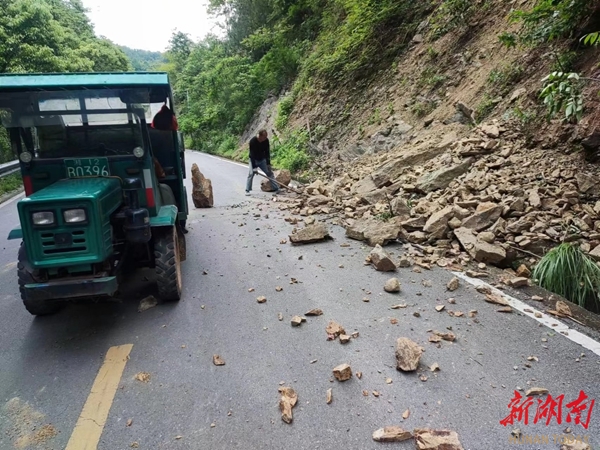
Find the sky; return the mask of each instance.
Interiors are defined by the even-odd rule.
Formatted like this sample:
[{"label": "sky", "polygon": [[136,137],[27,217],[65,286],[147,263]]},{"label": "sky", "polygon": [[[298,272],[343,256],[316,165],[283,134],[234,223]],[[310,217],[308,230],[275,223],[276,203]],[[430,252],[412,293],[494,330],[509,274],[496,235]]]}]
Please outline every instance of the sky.
[{"label": "sky", "polygon": [[206,12],[206,1],[200,0],[149,0],[142,2],[138,0],[82,0],[85,7],[89,9],[88,15],[93,24],[97,35],[106,37],[116,44],[123,45],[131,48],[155,51],[163,51],[167,48],[169,39],[175,29],[189,34],[195,42],[210,32],[217,34],[219,30]]}]

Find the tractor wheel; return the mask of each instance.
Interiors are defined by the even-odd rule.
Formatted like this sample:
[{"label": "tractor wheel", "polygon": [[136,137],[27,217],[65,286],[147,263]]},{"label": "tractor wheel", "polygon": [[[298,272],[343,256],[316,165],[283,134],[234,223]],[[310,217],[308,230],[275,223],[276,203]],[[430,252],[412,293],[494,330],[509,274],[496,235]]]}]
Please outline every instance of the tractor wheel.
[{"label": "tractor wheel", "polygon": [[180,241],[178,237],[177,227],[174,226],[170,228],[162,230],[157,230],[154,240],[155,269],[159,298],[163,301],[176,301],[180,300],[182,288]]},{"label": "tractor wheel", "polygon": [[18,254],[18,262],[17,266],[18,274],[18,283],[21,296],[24,306],[30,314],[38,316],[50,315],[56,313],[63,307],[62,303],[54,301],[35,299],[29,299],[26,297],[25,286],[27,284],[32,284],[38,282],[34,277],[26,254],[25,247],[22,242]]}]

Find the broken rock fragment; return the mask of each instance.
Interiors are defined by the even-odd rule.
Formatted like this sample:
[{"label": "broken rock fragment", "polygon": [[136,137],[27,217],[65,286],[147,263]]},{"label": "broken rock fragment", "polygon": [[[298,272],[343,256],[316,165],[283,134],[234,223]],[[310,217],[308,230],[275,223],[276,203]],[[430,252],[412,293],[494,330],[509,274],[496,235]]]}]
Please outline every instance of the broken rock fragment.
[{"label": "broken rock fragment", "polygon": [[292,408],[297,404],[298,396],[294,389],[290,387],[281,387],[277,390],[281,393],[280,404],[280,409],[282,413],[282,420],[289,424],[293,421]]},{"label": "broken rock fragment", "polygon": [[526,396],[545,395],[549,393],[548,389],[539,387],[533,387],[526,391]]},{"label": "broken rock fragment", "polygon": [[455,431],[446,430],[416,429],[414,431],[415,442],[417,450],[465,450],[458,439],[458,435]]},{"label": "broken rock fragment", "polygon": [[379,244],[371,251],[370,256],[371,263],[377,271],[387,272],[396,270],[396,266],[389,255],[383,249]]},{"label": "broken rock fragment", "polygon": [[352,376],[352,372],[351,367],[347,364],[341,364],[333,369],[333,374],[335,378],[339,381],[345,381],[349,380]]},{"label": "broken rock fragment", "polygon": [[302,323],[304,321],[302,317],[300,316],[293,316],[291,320],[291,325],[294,327],[299,327]]},{"label": "broken rock fragment", "polygon": [[478,262],[497,264],[506,259],[506,251],[501,247],[497,245],[488,243],[483,241],[473,234],[473,231],[464,227],[462,227],[455,230],[454,231],[455,236],[468,253]]},{"label": "broken rock fragment", "polygon": [[346,236],[352,239],[363,241],[367,241],[370,246],[380,245],[382,246],[397,239],[402,230],[401,226],[391,221],[389,222],[383,222],[373,219],[366,219],[364,220],[358,220],[346,228]]},{"label": "broken rock fragment", "polygon": [[419,362],[422,354],[423,349],[413,341],[407,338],[399,338],[396,343],[396,351],[397,369],[404,371],[415,371],[418,367]]},{"label": "broken rock fragment", "polygon": [[214,354],[213,357],[213,364],[216,366],[221,366],[225,365],[225,361],[222,359],[220,355],[216,354]]},{"label": "broken rock fragment", "polygon": [[400,442],[413,438],[412,433],[401,428],[397,426],[389,426],[378,429],[374,432],[372,437],[374,441],[381,442]]},{"label": "broken rock fragment", "polygon": [[447,285],[447,289],[452,292],[458,289],[460,285],[459,279],[457,277],[453,277],[448,283]]},{"label": "broken rock fragment", "polygon": [[305,244],[317,242],[322,241],[329,237],[329,232],[325,224],[321,223],[315,223],[317,224],[310,225],[289,235],[289,240],[294,244]]},{"label": "broken rock fragment", "polygon": [[322,310],[317,308],[318,309],[313,309],[305,313],[306,316],[320,316],[324,313],[323,312]]},{"label": "broken rock fragment", "polygon": [[331,404],[332,400],[332,388],[329,388],[326,393],[326,402],[327,404]]},{"label": "broken rock fragment", "polygon": [[345,344],[349,342],[350,342],[351,338],[349,335],[344,334],[340,334],[339,338],[340,342],[340,343]]},{"label": "broken rock fragment", "polygon": [[334,321],[330,321],[326,328],[326,333],[329,335],[333,336],[334,339],[340,335],[342,334],[346,334],[345,330],[341,325]]},{"label": "broken rock fragment", "polygon": [[400,282],[398,278],[391,278],[386,282],[384,286],[384,290],[389,293],[395,293],[400,291],[401,287],[401,286]]}]

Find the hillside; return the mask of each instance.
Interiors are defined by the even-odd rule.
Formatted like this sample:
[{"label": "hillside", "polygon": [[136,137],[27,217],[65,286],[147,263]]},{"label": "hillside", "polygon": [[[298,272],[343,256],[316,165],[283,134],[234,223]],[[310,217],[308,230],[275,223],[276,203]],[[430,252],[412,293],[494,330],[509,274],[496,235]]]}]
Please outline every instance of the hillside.
[{"label": "hillside", "polygon": [[[600,172],[594,162],[600,141],[596,132],[600,89],[596,30],[600,30],[600,2],[580,0],[466,1],[402,2],[315,1],[278,3],[265,23],[259,20],[261,11],[243,0],[213,1],[214,14],[235,11],[225,40],[210,37],[196,44],[183,35],[175,36],[169,56],[174,63],[175,90],[183,112],[181,123],[193,147],[246,161],[246,142],[257,129],[265,127],[271,131],[275,166],[291,170],[300,181],[316,181],[309,192],[330,197],[326,210],[348,229],[372,220],[396,223],[403,240],[425,248],[429,263],[464,264],[470,260],[515,268],[523,264],[528,274],[546,252],[561,243],[577,243],[566,247],[600,258]],[[597,310],[600,275],[597,265],[576,301]],[[308,199],[293,211],[318,213]]]},{"label": "hillside", "polygon": [[160,52],[150,51],[130,48],[125,46],[118,46],[128,58],[134,71],[148,71],[157,70],[158,67],[166,63],[167,61],[164,55]]}]

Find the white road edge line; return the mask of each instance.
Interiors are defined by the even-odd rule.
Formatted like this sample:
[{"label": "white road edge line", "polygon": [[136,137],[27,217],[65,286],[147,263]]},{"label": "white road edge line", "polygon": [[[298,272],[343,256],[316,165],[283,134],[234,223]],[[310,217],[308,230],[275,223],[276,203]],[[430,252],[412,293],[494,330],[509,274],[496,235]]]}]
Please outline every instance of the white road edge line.
[{"label": "white road edge line", "polygon": [[223,158],[198,151],[194,150],[190,150],[205,156],[222,161],[248,168],[248,164],[244,164],[224,158]]},{"label": "white road edge line", "polygon": [[25,193],[23,192],[19,194],[18,194],[4,202],[0,204],[0,209],[18,200],[23,197],[24,197]]},{"label": "white road edge line", "polygon": [[[600,342],[597,341],[568,326],[562,322],[509,295],[485,282],[479,279],[472,278],[460,272],[451,272],[456,276],[471,284],[476,287],[481,286],[485,286],[491,289],[494,294],[501,296],[506,299],[510,306],[527,316],[555,331],[559,334],[580,345],[586,349],[600,356]],[[542,315],[540,317],[535,317],[536,312]],[[526,311],[526,309],[533,312]]]}]

